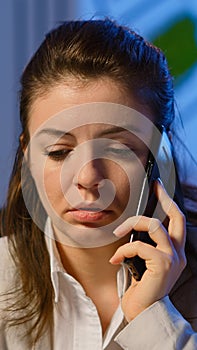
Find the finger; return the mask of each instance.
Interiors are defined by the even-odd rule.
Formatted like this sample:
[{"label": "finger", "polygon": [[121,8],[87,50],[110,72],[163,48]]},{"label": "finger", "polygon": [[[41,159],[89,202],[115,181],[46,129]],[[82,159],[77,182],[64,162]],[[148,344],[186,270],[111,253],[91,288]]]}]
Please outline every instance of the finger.
[{"label": "finger", "polygon": [[166,254],[166,253],[159,250],[148,244],[143,243],[140,241],[136,241],[131,243],[126,244],[118,248],[118,249],[112,257],[109,262],[115,265],[123,263],[125,258],[131,258],[137,256],[144,260],[147,268],[147,271],[152,274],[152,273],[160,278],[168,272],[175,266],[179,266],[179,260],[177,255]]},{"label": "finger", "polygon": [[152,233],[154,232],[161,227],[161,222],[157,219],[151,218],[144,216],[140,215],[138,216],[134,216],[130,217],[127,219],[112,232],[118,237],[122,237],[129,233],[132,229],[135,229],[137,231],[146,231],[150,233]]},{"label": "finger", "polygon": [[136,216],[128,219],[118,227],[115,233],[118,237],[121,237],[127,234],[127,233],[133,229],[136,231],[139,231],[148,232],[152,240],[156,243],[157,247],[157,248],[170,254],[172,253],[173,247],[173,246],[167,231],[158,219],[146,217],[144,216]]},{"label": "finger", "polygon": [[169,196],[165,190],[161,182],[156,180],[155,185],[155,192],[160,202],[162,208],[168,217],[169,218],[169,222],[168,231],[170,236],[177,251],[180,249],[184,248],[186,237],[186,226],[185,217],[177,205]]},{"label": "finger", "polygon": [[151,260],[154,254],[155,255],[159,254],[154,247],[148,244],[144,243],[140,241],[134,241],[136,242],[128,243],[118,248],[117,250],[110,260],[111,263],[114,264],[120,264],[125,258],[129,258],[133,257],[137,255],[141,258],[147,261],[148,260],[149,260],[151,256]]}]

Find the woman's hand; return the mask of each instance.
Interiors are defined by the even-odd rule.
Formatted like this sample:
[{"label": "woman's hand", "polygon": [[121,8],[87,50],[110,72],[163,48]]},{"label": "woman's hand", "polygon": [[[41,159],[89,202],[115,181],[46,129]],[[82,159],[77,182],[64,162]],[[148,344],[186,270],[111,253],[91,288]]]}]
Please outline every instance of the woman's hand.
[{"label": "woman's hand", "polygon": [[115,230],[115,234],[120,237],[126,236],[133,228],[137,231],[147,231],[152,239],[156,243],[156,247],[147,244],[139,241],[128,243],[118,248],[118,249],[110,260],[111,264],[118,264],[122,263],[125,257],[133,257],[137,255],[145,260],[147,269],[139,282],[132,279],[132,283],[125,293],[122,299],[122,308],[128,322],[152,304],[168,294],[183,270],[186,264],[186,259],[184,251],[186,232],[185,217],[178,207],[168,195],[160,183],[156,180],[155,187],[155,192],[160,202],[162,209],[166,214],[168,218],[168,225],[167,229],[163,226],[159,220],[143,216],[139,217],[133,217],[129,218]]}]

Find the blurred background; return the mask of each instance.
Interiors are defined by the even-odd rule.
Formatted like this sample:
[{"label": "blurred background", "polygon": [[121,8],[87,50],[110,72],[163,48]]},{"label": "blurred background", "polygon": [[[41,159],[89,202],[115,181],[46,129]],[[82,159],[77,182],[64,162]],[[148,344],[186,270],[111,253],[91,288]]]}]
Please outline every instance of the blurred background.
[{"label": "blurred background", "polygon": [[26,63],[44,38],[45,33],[61,21],[67,19],[85,19],[109,16],[123,24],[130,26],[146,38],[162,48],[166,55],[173,75],[175,79],[175,91],[178,108],[185,127],[188,147],[195,159],[197,159],[197,0],[165,0],[161,1],[155,0],[41,0],[0,0],[0,128],[0,207],[4,201],[20,129],[19,123],[18,102],[19,80]]}]

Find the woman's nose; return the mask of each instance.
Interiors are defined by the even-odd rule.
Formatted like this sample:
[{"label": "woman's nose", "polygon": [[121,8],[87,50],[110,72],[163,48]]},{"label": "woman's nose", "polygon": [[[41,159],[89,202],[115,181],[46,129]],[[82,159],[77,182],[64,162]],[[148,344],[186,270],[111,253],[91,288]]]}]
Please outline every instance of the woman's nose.
[{"label": "woman's nose", "polygon": [[74,183],[78,188],[93,189],[99,188],[102,184],[102,180],[104,179],[102,161],[98,159],[88,161],[85,165],[84,163],[75,175],[73,181]]}]

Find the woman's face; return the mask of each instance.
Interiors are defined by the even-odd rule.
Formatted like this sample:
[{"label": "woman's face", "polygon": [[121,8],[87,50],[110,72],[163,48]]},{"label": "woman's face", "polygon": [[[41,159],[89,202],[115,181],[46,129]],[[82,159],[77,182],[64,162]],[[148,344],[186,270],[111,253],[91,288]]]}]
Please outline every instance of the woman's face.
[{"label": "woman's face", "polygon": [[[83,246],[98,246],[107,244],[116,239],[112,234],[108,234],[105,228],[109,228],[110,232],[130,215],[134,215],[136,210],[140,186],[143,176],[148,153],[148,148],[144,142],[150,143],[152,130],[151,115],[128,93],[119,85],[106,78],[94,80],[83,86],[74,80],[69,83],[55,86],[43,96],[34,101],[29,114],[30,152],[30,168],[41,200],[48,214],[51,218],[54,229],[56,233],[64,231],[64,222],[66,233],[69,237],[66,243]],[[87,238],[81,241],[80,235]]]}]

